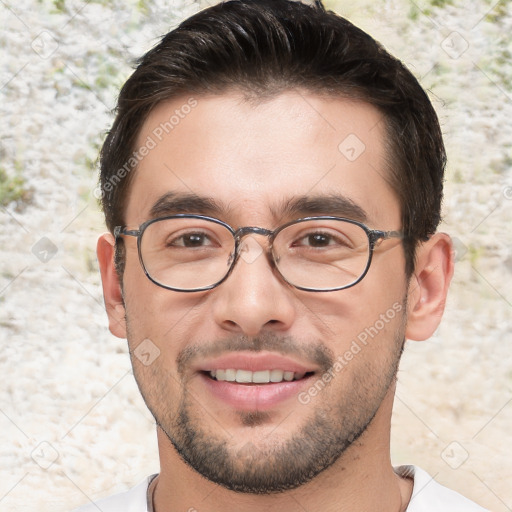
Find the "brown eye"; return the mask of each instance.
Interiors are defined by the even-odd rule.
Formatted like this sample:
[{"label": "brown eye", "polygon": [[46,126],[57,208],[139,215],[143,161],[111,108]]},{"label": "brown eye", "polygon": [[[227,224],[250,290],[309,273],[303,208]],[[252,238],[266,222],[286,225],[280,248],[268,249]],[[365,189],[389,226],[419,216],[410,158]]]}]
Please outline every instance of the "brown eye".
[{"label": "brown eye", "polygon": [[332,240],[330,239],[333,238],[323,234],[314,234],[306,236],[308,244],[309,245],[313,247],[322,247],[326,246],[330,244]]},{"label": "brown eye", "polygon": [[208,238],[205,234],[195,233],[184,235],[178,239],[173,241],[172,245],[181,245],[185,247],[200,247],[206,245],[210,245]]},{"label": "brown eye", "polygon": [[313,232],[302,234],[292,243],[294,247],[324,248],[330,247],[331,248],[350,247],[351,245],[350,241],[340,232],[335,233],[329,232],[316,231]]}]

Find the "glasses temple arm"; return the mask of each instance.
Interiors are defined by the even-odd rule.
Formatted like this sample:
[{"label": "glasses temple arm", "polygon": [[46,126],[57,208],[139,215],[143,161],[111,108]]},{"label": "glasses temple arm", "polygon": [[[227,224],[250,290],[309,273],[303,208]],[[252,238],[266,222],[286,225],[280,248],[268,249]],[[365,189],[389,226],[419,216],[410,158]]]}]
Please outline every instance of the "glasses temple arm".
[{"label": "glasses temple arm", "polygon": [[140,230],[128,230],[124,227],[120,226],[116,226],[114,229],[113,234],[115,239],[120,238],[118,237],[122,235],[138,237],[140,234]]}]

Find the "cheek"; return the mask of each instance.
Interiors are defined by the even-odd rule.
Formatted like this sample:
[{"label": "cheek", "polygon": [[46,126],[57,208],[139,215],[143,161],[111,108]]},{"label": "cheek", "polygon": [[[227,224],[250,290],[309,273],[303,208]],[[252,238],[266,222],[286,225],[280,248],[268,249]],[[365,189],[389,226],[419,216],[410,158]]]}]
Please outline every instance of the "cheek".
[{"label": "cheek", "polygon": [[146,276],[138,258],[136,250],[128,254],[123,279],[123,293],[128,321],[130,326],[129,330],[132,335],[160,338],[162,331],[168,330],[173,323],[173,318],[180,315],[180,307],[185,301],[174,292],[163,288],[155,284]]},{"label": "cheek", "polygon": [[178,375],[175,369],[175,365],[171,365],[168,360],[168,353],[161,351],[155,351],[155,348],[146,347],[143,352],[138,353],[136,348],[131,354],[133,373],[141,394],[147,406],[155,418],[159,421],[174,417],[179,406],[182,395],[180,388]]},{"label": "cheek", "polygon": [[382,389],[388,385],[390,380],[396,371],[401,352],[405,332],[404,311],[404,306],[400,301],[396,301],[390,308],[372,318],[362,327],[355,329],[349,328],[347,333],[342,336],[336,341],[334,349],[336,354],[335,362],[333,366],[336,384],[333,389],[335,393],[342,389],[360,389],[361,393],[367,397],[372,393]]},{"label": "cheek", "polygon": [[386,320],[386,326],[391,325],[402,309],[407,293],[407,281],[405,275],[405,260],[401,244],[389,249],[375,254],[371,265],[365,278],[353,288],[352,302],[355,308],[359,307],[361,314],[361,318],[364,318],[365,324],[362,328],[370,327],[380,320]]},{"label": "cheek", "polygon": [[135,261],[139,268],[132,268],[127,265],[125,273],[124,290],[127,324],[127,334],[128,344],[131,352],[136,355],[147,348],[151,352],[159,352],[157,368],[174,369],[176,365],[176,358],[179,352],[191,342],[191,332],[197,334],[199,328],[204,322],[204,308],[200,307],[204,299],[204,294],[189,294],[171,291],[158,286],[149,280],[142,270],[138,261]]},{"label": "cheek", "polygon": [[329,345],[334,344],[331,348],[336,352],[343,350],[345,346],[358,337],[364,340],[365,332],[377,328],[379,337],[394,338],[394,332],[401,327],[401,318],[405,296],[405,284],[403,280],[390,279],[386,281],[380,280],[378,286],[364,280],[352,288],[326,294],[322,296],[302,296],[302,302],[305,307],[305,313],[312,326]]}]

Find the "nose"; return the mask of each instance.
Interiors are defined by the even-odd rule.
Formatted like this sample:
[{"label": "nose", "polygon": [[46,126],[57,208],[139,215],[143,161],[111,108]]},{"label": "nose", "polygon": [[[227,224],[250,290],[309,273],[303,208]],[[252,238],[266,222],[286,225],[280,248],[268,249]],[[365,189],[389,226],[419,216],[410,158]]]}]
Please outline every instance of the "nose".
[{"label": "nose", "polygon": [[213,299],[215,320],[220,327],[227,331],[253,337],[265,331],[287,331],[293,323],[296,313],[294,302],[295,296],[291,287],[284,282],[273,268],[265,251],[254,234],[245,237],[242,243],[238,259],[233,270],[226,280],[215,289],[216,293]]}]

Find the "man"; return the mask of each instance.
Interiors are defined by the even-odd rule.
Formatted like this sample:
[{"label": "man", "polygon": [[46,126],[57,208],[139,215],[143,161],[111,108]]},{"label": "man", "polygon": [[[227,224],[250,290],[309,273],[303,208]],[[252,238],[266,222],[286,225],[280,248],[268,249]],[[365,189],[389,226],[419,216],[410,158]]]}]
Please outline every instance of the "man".
[{"label": "man", "polygon": [[102,201],[109,232],[98,240],[98,255],[111,333],[128,340],[135,378],[147,405],[156,420],[161,471],[132,490],[81,509],[109,511],[351,511],[478,511],[484,509],[433,481],[417,466],[391,467],[389,451],[390,422],[397,370],[405,339],[429,339],[440,322],[453,269],[452,245],[448,235],[435,232],[440,219],[445,153],[437,117],[424,91],[408,70],[365,33],[317,4],[311,6],[286,0],[241,0],[218,4],[186,20],[143,57],[120,93],[117,116],[101,152]]}]

